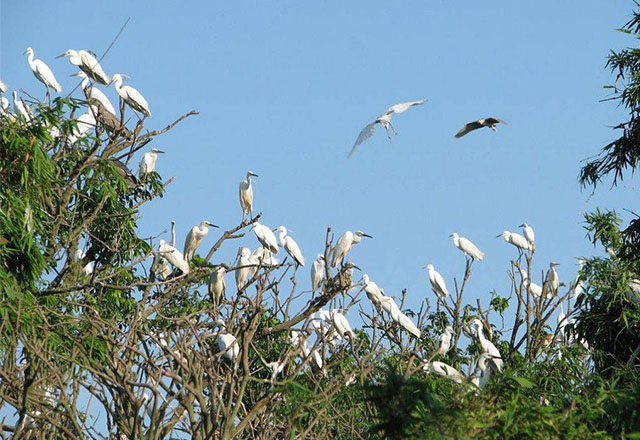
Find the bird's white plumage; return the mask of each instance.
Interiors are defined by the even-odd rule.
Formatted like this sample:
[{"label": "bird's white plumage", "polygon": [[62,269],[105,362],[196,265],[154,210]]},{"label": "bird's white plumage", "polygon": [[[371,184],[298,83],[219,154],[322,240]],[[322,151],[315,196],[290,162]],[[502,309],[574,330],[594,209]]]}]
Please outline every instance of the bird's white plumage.
[{"label": "bird's white plumage", "polygon": [[255,272],[255,267],[241,267],[244,266],[251,266],[255,264],[251,257],[251,252],[249,248],[244,247],[239,249],[239,254],[238,265],[242,268],[236,269],[235,273],[235,277],[236,283],[238,290],[242,290],[245,286],[247,281]]},{"label": "bird's white plumage", "polygon": [[509,231],[505,230],[497,237],[503,237],[506,242],[512,245],[521,250],[529,250],[531,246],[529,241],[523,236],[517,233],[513,233]]},{"label": "bird's white plumage", "polygon": [[473,259],[483,260],[485,254],[478,249],[470,240],[464,237],[459,237],[457,233],[452,234],[454,244],[457,248],[467,255]]},{"label": "bird's white plumage", "polygon": [[239,197],[241,208],[243,212],[243,215],[251,215],[253,208],[253,193],[251,177],[255,177],[258,176],[251,171],[246,172],[246,179],[239,183]]},{"label": "bird's white plumage", "polygon": [[112,80],[116,91],[126,104],[134,110],[144,114],[148,118],[151,114],[148,103],[142,94],[136,89],[127,85],[123,85],[123,77],[119,74],[114,74]]},{"label": "bird's white plumage", "polygon": [[275,236],[272,230],[266,226],[256,221],[253,225],[253,230],[259,242],[267,249],[274,254],[278,253],[279,249],[277,241]]},{"label": "bird's white plumage", "polygon": [[314,292],[319,289],[322,282],[325,276],[325,261],[323,255],[319,254],[316,260],[313,262],[310,273],[312,285],[312,289]]},{"label": "bird's white plumage", "polygon": [[288,234],[287,228],[283,226],[280,226],[276,229],[280,232],[279,237],[281,245],[285,250],[295,261],[298,265],[303,266],[305,265],[305,261],[302,253],[296,241],[291,237]]},{"label": "bird's white plumage", "polygon": [[447,289],[445,281],[441,274],[437,272],[432,264],[428,264],[427,268],[429,279],[433,292],[437,295],[441,297],[446,297],[450,294]]},{"label": "bird's white plumage", "polygon": [[208,287],[208,291],[211,297],[217,300],[219,300],[224,297],[226,288],[226,279],[225,281],[226,270],[224,266],[220,265],[215,268],[211,273],[209,278]]},{"label": "bird's white plumage", "polygon": [[32,117],[28,107],[20,97],[19,99],[17,92],[13,90],[13,97],[14,113],[21,116],[28,122],[32,121]]},{"label": "bird's white plumage", "polygon": [[334,327],[338,334],[342,337],[348,337],[351,339],[355,338],[355,334],[352,329],[348,320],[344,314],[338,309],[333,309],[330,314],[331,321]]},{"label": "bird's white plumage", "polygon": [[85,50],[79,50],[78,55],[80,60],[80,64],[78,67],[93,80],[99,82],[104,85],[108,85],[110,82],[109,76],[105,72],[101,65],[99,63],[97,59],[89,52]]},{"label": "bird's white plumage", "polygon": [[179,251],[173,246],[167,243],[163,240],[160,240],[158,251],[162,257],[163,257],[173,266],[181,271],[185,274],[187,274],[190,272],[190,268],[189,264],[180,251]]},{"label": "bird's white plumage", "polygon": [[194,256],[195,252],[205,238],[209,231],[209,226],[214,226],[210,222],[204,221],[199,224],[193,227],[188,234],[185,240],[184,249],[184,256],[187,261],[191,260]]},{"label": "bird's white plumage", "polygon": [[547,299],[557,295],[560,282],[559,277],[554,267],[559,263],[551,262],[548,269],[543,286],[543,291],[545,292]]},{"label": "bird's white plumage", "polygon": [[472,321],[472,325],[476,325],[476,335],[478,339],[483,351],[489,355],[491,361],[495,366],[498,371],[501,371],[503,366],[503,361],[501,357],[500,353],[496,346],[489,340],[484,336],[483,329],[483,325],[481,321],[477,318]]},{"label": "bird's white plumage", "polygon": [[6,92],[8,88],[6,84],[0,78],[0,93],[6,93]]},{"label": "bird's white plumage", "polygon": [[116,115],[116,111],[113,105],[106,95],[99,89],[90,85],[89,80],[86,74],[82,70],[73,76],[76,76],[82,78],[81,86],[83,90],[85,90],[89,100],[95,100],[101,103],[105,110],[110,113],[114,116]]},{"label": "bird's white plumage", "polygon": [[382,299],[384,295],[378,285],[374,282],[370,280],[368,275],[366,273],[361,277],[364,284],[365,293],[373,305],[377,308],[381,308]]},{"label": "bird's white plumage", "polygon": [[96,126],[96,120],[91,112],[87,112],[79,116],[76,120],[76,127],[73,128],[72,133],[69,137],[69,143],[73,144],[79,140],[86,136],[89,131]]},{"label": "bird's white plumage", "polygon": [[454,332],[452,326],[447,326],[444,332],[440,335],[438,337],[436,341],[436,348],[434,356],[443,356],[447,354],[451,347],[451,342],[452,336]]},{"label": "bird's white plumage", "polygon": [[519,226],[522,227],[523,232],[524,236],[532,247],[534,246],[535,240],[535,234],[533,228],[525,222]]},{"label": "bird's white plumage", "polygon": [[139,164],[139,175],[141,176],[147,173],[154,172],[159,154],[163,152],[159,150],[153,147],[153,149],[145,153],[142,158]]},{"label": "bird's white plumage", "polygon": [[427,372],[432,372],[436,374],[440,375],[456,383],[460,384],[464,380],[464,376],[459,371],[447,364],[443,362],[439,361],[432,361],[430,362],[424,361],[422,369]]},{"label": "bird's white plumage", "polygon": [[337,243],[332,252],[331,259],[331,267],[337,267],[343,261],[346,255],[351,249],[353,245],[359,243],[364,236],[370,238],[370,236],[361,231],[357,231],[354,233],[350,231],[346,231],[339,239]]},{"label": "bird's white plumage", "polygon": [[534,283],[530,280],[529,279],[526,270],[520,268],[520,272],[522,277],[522,281],[523,283],[531,294],[536,297],[540,297],[542,294],[542,286],[539,285]]},{"label": "bird's white plumage", "polygon": [[408,332],[414,336],[418,338],[421,336],[421,331],[410,318],[403,313],[398,306],[393,298],[386,296],[382,296],[381,301],[381,307],[386,311],[393,321],[394,321]]},{"label": "bird's white plumage", "polygon": [[28,47],[25,53],[28,55],[28,63],[34,75],[38,80],[44,84],[47,89],[52,88],[58,93],[62,93],[62,87],[58,82],[50,68],[41,60],[37,59],[34,59],[34,52],[32,48]]}]

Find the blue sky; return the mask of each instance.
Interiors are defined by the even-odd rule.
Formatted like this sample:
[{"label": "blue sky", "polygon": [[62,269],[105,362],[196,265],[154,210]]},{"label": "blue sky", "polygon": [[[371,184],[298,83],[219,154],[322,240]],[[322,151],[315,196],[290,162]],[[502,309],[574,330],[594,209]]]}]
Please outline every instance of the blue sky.
[{"label": "blue sky", "polygon": [[[143,234],[156,235],[176,219],[180,245],[191,226],[207,219],[229,229],[241,219],[236,186],[249,168],[260,175],[255,187],[255,210],[264,213],[263,222],[272,227],[282,224],[295,231],[294,235],[309,262],[322,250],[327,225],[337,232],[362,229],[375,237],[353,250],[352,258],[389,293],[398,294],[403,287],[409,288],[409,305],[416,306],[428,294],[425,265],[432,262],[452,286],[452,277],[462,275],[464,258],[447,237],[454,231],[473,240],[488,256],[476,268],[470,284],[470,302],[494,289],[506,293],[508,260],[516,251],[495,236],[526,221],[536,229],[538,250],[535,269],[539,272],[552,260],[560,262],[560,278],[569,283],[576,271],[576,257],[595,253],[582,228],[583,213],[598,206],[624,208],[636,191],[634,178],[612,192],[605,184],[593,197],[576,182],[581,160],[595,153],[616,135],[610,128],[625,116],[614,104],[598,102],[607,95],[602,86],[612,81],[604,66],[608,50],[636,44],[630,37],[615,31],[630,17],[632,2],[584,1],[497,2],[490,8],[477,1],[223,2],[188,2],[177,8],[175,2],[2,2],[0,12],[0,76],[11,88],[44,94],[43,88],[32,75],[22,54],[28,45],[51,67],[67,92],[75,86],[74,69],[66,60],[53,58],[69,48],[87,48],[101,55],[128,16],[131,21],[102,64],[107,72],[131,75],[127,83],[144,93],[153,114],[146,127],[159,128],[192,108],[201,112],[155,142],[165,152],[156,169],[165,177],[178,176],[165,197],[145,207],[140,224]],[[361,128],[394,103],[426,97],[429,102],[394,119],[399,135],[390,146],[380,130],[349,161],[345,158]],[[509,122],[496,133],[484,129],[459,140],[452,137],[465,122],[492,115]],[[258,246],[252,233],[243,240],[228,244],[214,260],[231,262],[239,245]],[[207,237],[201,250],[214,244],[216,232]],[[309,284],[308,266],[299,277]],[[115,102],[116,94],[111,86],[106,92]]]}]

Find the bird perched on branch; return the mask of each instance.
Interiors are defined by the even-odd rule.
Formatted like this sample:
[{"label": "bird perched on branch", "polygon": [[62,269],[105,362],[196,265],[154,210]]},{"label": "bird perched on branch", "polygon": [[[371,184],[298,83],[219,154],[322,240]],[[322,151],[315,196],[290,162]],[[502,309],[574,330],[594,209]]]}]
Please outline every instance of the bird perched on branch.
[{"label": "bird perched on branch", "polygon": [[446,286],[445,281],[441,274],[437,272],[432,264],[426,266],[428,273],[429,279],[433,292],[440,297],[443,298],[448,297],[449,293]]},{"label": "bird perched on branch", "polygon": [[466,124],[456,133],[455,137],[459,138],[464,136],[470,132],[484,127],[487,127],[496,132],[497,130],[495,126],[499,123],[503,124],[508,125],[506,122],[499,119],[492,117],[481,119],[476,121],[470,122]]},{"label": "bird perched on branch", "polygon": [[151,117],[151,114],[148,103],[142,94],[136,89],[127,85],[123,85],[123,76],[120,74],[114,74],[112,78],[116,91],[125,103],[135,111],[137,111],[143,114],[147,117]]},{"label": "bird perched on branch", "polygon": [[34,59],[34,50],[29,46],[24,53],[28,55],[28,63],[35,77],[47,87],[47,94],[49,93],[49,89],[54,89],[58,93],[62,93],[62,87],[58,82],[50,68],[42,61],[38,59]]},{"label": "bird perched on branch", "polygon": [[210,227],[218,228],[218,226],[208,221],[202,221],[200,224],[193,227],[188,234],[185,240],[184,249],[184,255],[186,260],[188,261],[192,259],[197,249],[204,239],[208,233]]},{"label": "bird perched on branch", "polygon": [[253,193],[251,177],[257,177],[259,176],[251,171],[246,172],[246,179],[240,182],[239,187],[239,197],[240,203],[243,213],[243,220],[246,215],[252,216],[253,202]]},{"label": "bird perched on branch", "polygon": [[332,250],[331,263],[331,267],[336,267],[342,262],[346,255],[351,249],[353,245],[359,243],[363,237],[372,238],[371,236],[361,231],[357,231],[354,233],[350,231],[346,231],[339,239],[336,245]]},{"label": "bird perched on branch", "polygon": [[111,82],[109,77],[93,54],[86,50],[77,50],[70,49],[56,58],[68,57],[70,63],[76,66],[91,80],[108,86]]},{"label": "bird perched on branch", "polygon": [[297,265],[303,266],[305,265],[305,261],[301,251],[297,243],[293,238],[288,235],[288,229],[284,226],[279,226],[276,230],[280,232],[279,237],[281,245],[289,255],[293,258]]},{"label": "bird perched on branch", "polygon": [[470,257],[475,260],[483,260],[485,253],[480,251],[471,241],[464,237],[459,237],[457,233],[454,233],[449,236],[453,238],[454,244],[457,248]]}]

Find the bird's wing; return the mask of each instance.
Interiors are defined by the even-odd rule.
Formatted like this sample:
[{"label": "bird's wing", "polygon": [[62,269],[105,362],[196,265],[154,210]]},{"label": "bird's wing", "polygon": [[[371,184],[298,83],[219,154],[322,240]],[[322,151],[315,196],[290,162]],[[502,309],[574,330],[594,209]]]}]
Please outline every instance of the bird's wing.
[{"label": "bird's wing", "polygon": [[348,158],[352,156],[355,152],[360,144],[367,140],[373,135],[375,130],[376,122],[374,121],[363,128],[359,134],[352,148],[347,157]]},{"label": "bird's wing", "polygon": [[505,125],[509,125],[504,121],[494,117],[490,117],[485,119],[485,122],[487,122],[491,124],[494,124],[501,123]]},{"label": "bird's wing", "polygon": [[287,236],[286,244],[293,257],[300,265],[304,266],[305,263],[304,258],[300,249],[297,243],[292,238],[288,237]]},{"label": "bird's wing", "polygon": [[466,124],[456,133],[455,138],[459,138],[465,135],[474,130],[481,128],[482,126],[478,121],[474,121]]},{"label": "bird's wing", "polygon": [[38,73],[43,77],[52,85],[59,85],[58,81],[56,80],[55,76],[49,66],[40,60],[36,60],[35,67]]},{"label": "bird's wing", "polygon": [[392,106],[388,108],[385,114],[397,113],[401,113],[404,112],[408,109],[413,106],[422,105],[425,101],[426,103],[426,99],[422,99],[422,100],[399,103]]},{"label": "bird's wing", "polygon": [[143,95],[136,89],[132,87],[128,86],[122,86],[126,93],[129,99],[133,101],[138,105],[148,111],[149,111],[149,107],[147,102]]}]

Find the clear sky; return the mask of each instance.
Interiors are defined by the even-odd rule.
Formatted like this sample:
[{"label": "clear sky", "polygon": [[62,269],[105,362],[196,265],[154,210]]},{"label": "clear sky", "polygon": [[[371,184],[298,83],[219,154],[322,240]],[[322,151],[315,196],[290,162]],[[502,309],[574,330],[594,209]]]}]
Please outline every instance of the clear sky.
[{"label": "clear sky", "polygon": [[[561,279],[568,283],[576,272],[576,257],[596,253],[584,237],[583,214],[596,206],[624,208],[637,192],[633,178],[612,192],[606,184],[592,197],[576,181],[582,159],[592,155],[616,135],[610,128],[625,116],[613,103],[599,103],[608,93],[601,87],[613,80],[604,67],[608,51],[637,43],[631,37],[615,31],[630,18],[632,1],[583,1],[493,2],[464,1],[184,2],[153,2],[17,2],[2,1],[0,12],[0,77],[11,87],[45,95],[42,87],[33,76],[22,53],[28,45],[51,67],[67,92],[78,83],[68,76],[76,71],[66,60],[53,58],[69,48],[86,49],[102,54],[128,16],[131,21],[102,64],[107,72],[131,75],[127,82],[145,94],[153,113],[146,128],[159,128],[191,109],[201,112],[158,140],[155,146],[165,151],[156,168],[166,178],[178,176],[165,197],[146,206],[140,224],[143,234],[155,235],[177,220],[180,247],[190,227],[206,219],[229,229],[241,220],[237,185],[249,168],[261,176],[255,185],[255,210],[264,213],[263,222],[272,227],[282,224],[292,229],[309,264],[322,249],[327,225],[337,232],[362,229],[375,237],[353,249],[352,257],[389,295],[407,286],[413,307],[428,293],[426,272],[420,268],[432,262],[451,286],[453,275],[460,277],[465,259],[447,236],[454,231],[473,240],[488,256],[475,267],[468,299],[485,298],[493,288],[506,294],[508,259],[516,250],[494,236],[525,221],[535,227],[538,249],[536,271],[546,268],[550,260],[558,261]],[[399,135],[389,146],[381,129],[349,161],[345,158],[361,128],[394,103],[427,97],[426,105],[410,110],[394,119]],[[457,140],[452,137],[465,122],[492,115],[509,122],[496,133],[484,129]],[[231,261],[241,243],[255,249],[257,242],[251,233],[244,239],[227,245],[214,261]],[[218,237],[214,231],[201,246],[205,251]],[[299,277],[309,285],[308,266]],[[115,102],[116,95],[112,85],[106,92]]]}]

